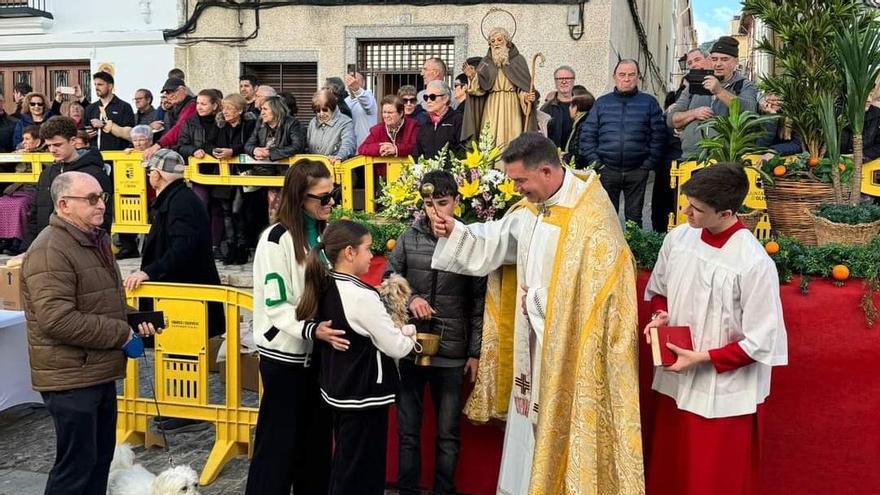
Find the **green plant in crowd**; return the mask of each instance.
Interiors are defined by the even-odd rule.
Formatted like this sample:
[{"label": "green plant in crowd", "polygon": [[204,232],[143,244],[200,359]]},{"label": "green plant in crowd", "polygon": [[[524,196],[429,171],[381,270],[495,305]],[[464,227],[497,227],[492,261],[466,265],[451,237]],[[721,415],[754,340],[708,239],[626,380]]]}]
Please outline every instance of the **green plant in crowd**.
[{"label": "green plant in crowd", "polygon": [[648,231],[641,229],[639,225],[632,221],[627,221],[625,227],[624,234],[625,238],[636,261],[638,267],[650,270],[655,266],[658,257],[659,251],[662,246],[664,235],[653,231]]},{"label": "green plant in crowd", "polygon": [[855,207],[851,205],[835,205],[820,205],[816,211],[816,215],[832,222],[851,225],[870,223],[880,221],[880,205],[860,205]]},{"label": "green plant in crowd", "polygon": [[880,25],[875,14],[864,7],[851,17],[850,27],[838,30],[834,52],[839,66],[842,70],[844,84],[845,112],[852,135],[854,170],[854,178],[851,186],[850,205],[859,205],[861,197],[861,178],[863,159],[863,134],[865,114],[865,106],[880,74]]},{"label": "green plant in crowd", "polygon": [[[818,110],[821,124],[825,138],[826,158],[832,163],[840,163],[841,151],[841,124],[834,97],[830,93],[820,94]],[[836,204],[841,204],[844,202],[840,171],[837,167],[831,167],[831,175]]]},{"label": "green plant in crowd", "polygon": [[331,213],[330,222],[342,219],[350,220],[361,224],[367,227],[370,231],[372,238],[371,251],[380,254],[387,252],[386,245],[390,239],[396,239],[407,229],[407,224],[395,221],[389,221],[385,218],[372,215],[362,212],[357,212],[337,207]]}]

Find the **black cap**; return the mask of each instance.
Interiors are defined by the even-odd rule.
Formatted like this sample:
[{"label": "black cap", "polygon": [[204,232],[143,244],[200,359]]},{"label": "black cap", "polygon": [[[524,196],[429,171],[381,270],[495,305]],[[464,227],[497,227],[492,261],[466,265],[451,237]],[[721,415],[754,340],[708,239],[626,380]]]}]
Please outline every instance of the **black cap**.
[{"label": "black cap", "polygon": [[739,57],[739,41],[730,36],[723,36],[718,38],[711,48],[709,53],[722,53],[737,58]]},{"label": "black cap", "polygon": [[162,87],[161,92],[163,93],[167,91],[175,91],[180,87],[185,85],[184,81],[180,79],[176,78],[168,78]]}]

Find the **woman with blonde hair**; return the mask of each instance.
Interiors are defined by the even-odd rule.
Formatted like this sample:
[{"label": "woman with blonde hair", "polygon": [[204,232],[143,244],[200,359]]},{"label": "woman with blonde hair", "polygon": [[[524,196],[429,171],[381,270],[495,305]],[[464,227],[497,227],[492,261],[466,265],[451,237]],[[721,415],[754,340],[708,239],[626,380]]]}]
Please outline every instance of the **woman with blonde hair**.
[{"label": "woman with blonde hair", "polygon": [[30,92],[22,99],[21,116],[15,127],[13,134],[13,147],[17,149],[21,143],[23,130],[27,127],[32,126],[39,126],[53,115],[48,106],[46,97],[42,94],[37,92]]}]

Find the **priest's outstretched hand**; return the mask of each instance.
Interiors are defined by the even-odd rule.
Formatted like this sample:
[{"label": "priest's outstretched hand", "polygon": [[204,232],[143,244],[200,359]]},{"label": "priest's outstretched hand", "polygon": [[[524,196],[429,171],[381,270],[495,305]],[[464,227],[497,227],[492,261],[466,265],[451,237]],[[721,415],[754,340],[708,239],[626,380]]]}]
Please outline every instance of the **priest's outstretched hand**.
[{"label": "priest's outstretched hand", "polygon": [[426,208],[434,235],[438,238],[448,238],[451,234],[455,226],[455,221],[453,217],[444,213],[438,211],[434,208]]}]

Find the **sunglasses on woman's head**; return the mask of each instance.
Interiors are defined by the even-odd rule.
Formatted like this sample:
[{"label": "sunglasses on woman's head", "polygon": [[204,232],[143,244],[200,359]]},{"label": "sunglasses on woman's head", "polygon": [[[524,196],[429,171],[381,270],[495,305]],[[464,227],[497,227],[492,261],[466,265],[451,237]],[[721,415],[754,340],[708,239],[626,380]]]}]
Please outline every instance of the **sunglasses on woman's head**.
[{"label": "sunglasses on woman's head", "polygon": [[423,96],[424,101],[435,101],[436,99],[447,95],[443,94],[430,94],[424,93]]},{"label": "sunglasses on woman's head", "polygon": [[340,188],[336,186],[331,192],[320,195],[316,195],[308,193],[305,195],[308,197],[319,201],[321,206],[327,206],[333,201],[338,203],[338,199],[337,199]]},{"label": "sunglasses on woman's head", "polygon": [[409,97],[405,98],[402,98],[402,100],[405,104],[407,103],[411,104],[415,104],[417,102],[417,98],[415,97]]}]

